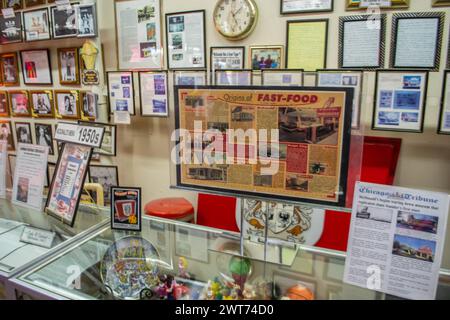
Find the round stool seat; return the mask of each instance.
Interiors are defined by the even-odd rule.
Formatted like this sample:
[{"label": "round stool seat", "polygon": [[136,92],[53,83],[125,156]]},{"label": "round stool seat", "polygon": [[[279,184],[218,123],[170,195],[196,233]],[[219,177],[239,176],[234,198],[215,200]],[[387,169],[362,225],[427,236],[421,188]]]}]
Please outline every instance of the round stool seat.
[{"label": "round stool seat", "polygon": [[183,198],[163,198],[161,199],[153,200],[145,205],[144,211],[146,215],[162,218],[182,221],[187,222],[194,222],[194,208],[190,202]]}]

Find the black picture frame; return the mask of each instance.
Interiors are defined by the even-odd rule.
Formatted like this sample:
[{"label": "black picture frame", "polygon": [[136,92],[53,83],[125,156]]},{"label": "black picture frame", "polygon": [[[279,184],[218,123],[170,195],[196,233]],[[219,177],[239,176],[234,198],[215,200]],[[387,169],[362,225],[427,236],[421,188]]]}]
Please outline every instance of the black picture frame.
[{"label": "black picture frame", "polygon": [[[93,155],[98,155],[96,154],[103,156],[115,157],[117,154],[117,125],[115,124],[106,123],[98,122],[93,122],[82,120],[80,120],[76,123],[83,125],[90,126],[105,127],[107,126],[112,128],[112,136],[114,140],[113,146],[114,152],[110,153],[105,153],[99,152],[99,149],[102,149],[100,148],[94,148],[93,152]],[[105,135],[104,133],[103,138],[104,140]]]},{"label": "black picture frame", "polygon": [[[16,138],[16,144],[18,145],[21,143],[34,144],[33,139],[32,131],[30,122],[14,122],[14,130]],[[26,126],[28,132],[30,136],[30,140],[29,142],[25,142],[19,141],[19,133],[18,131],[21,126]]]},{"label": "black picture frame", "polygon": [[[390,69],[394,69],[398,68],[405,69],[418,69],[434,71],[439,71],[440,65],[441,53],[443,36],[443,32],[445,21],[445,12],[418,12],[416,13],[397,13],[393,14],[392,21],[391,51]],[[434,63],[433,67],[427,66],[404,66],[396,64],[398,35],[399,29],[398,27],[399,21],[405,19],[405,20],[418,19],[438,19],[439,22],[438,25]],[[419,47],[423,44],[418,44]]]},{"label": "black picture frame", "polygon": [[[445,70],[444,73],[443,85],[441,98],[440,105],[439,119],[438,121],[437,134],[444,135],[450,135],[450,130],[448,131],[444,131],[442,127],[443,118],[444,116],[444,112],[446,100],[446,95],[447,91],[446,89],[447,85],[450,85],[449,80],[448,82],[448,77],[450,74],[450,70]],[[447,98],[450,99],[450,96]]]},{"label": "black picture frame", "polygon": [[449,34],[448,43],[447,58],[446,65],[446,69],[450,69],[450,31]]},{"label": "black picture frame", "polygon": [[304,69],[262,69],[261,72],[261,85],[265,86],[264,79],[264,74],[273,73],[284,73],[282,72],[291,73],[301,73],[302,83],[294,87],[299,87],[303,86],[304,82],[304,73],[305,73]]},{"label": "black picture frame", "polygon": [[[141,232],[142,230],[142,208],[141,210],[142,202],[142,188],[138,187],[125,187],[113,186],[110,190],[111,200],[110,213],[111,217],[110,222],[110,228],[113,230],[119,230],[128,231]],[[138,227],[134,229],[123,228],[119,228],[114,226],[114,216],[115,210],[114,212],[115,204],[114,193],[116,190],[131,191],[137,191],[138,193],[138,200],[137,198],[138,203],[136,206],[137,211],[136,211],[138,218]]]},{"label": "black picture frame", "polygon": [[[22,16],[20,13],[16,13],[14,18],[6,18],[5,19],[3,15],[0,16],[0,26],[3,30],[0,30],[1,34],[0,39],[0,45],[5,45],[15,43],[19,43],[23,42],[24,38],[23,33],[23,25]],[[8,20],[15,20],[15,24],[17,29],[18,29],[18,32],[20,39],[11,41],[12,40],[5,40],[6,38],[3,33],[5,25]]]},{"label": "black picture frame", "polygon": [[370,70],[383,69],[385,64],[386,37],[386,28],[387,14],[381,14],[379,19],[380,23],[380,34],[379,51],[378,66],[367,66],[363,65],[357,66],[344,66],[344,57],[345,29],[345,23],[367,21],[365,22],[372,21],[373,17],[372,15],[361,15],[343,16],[339,18],[339,37],[338,60],[338,64],[340,69],[346,69],[353,70],[357,69],[366,70]]},{"label": "black picture frame", "polygon": [[319,9],[313,10],[315,9],[307,10],[300,10],[285,12],[283,10],[283,4],[284,0],[280,0],[280,15],[288,15],[304,13],[314,13],[333,12],[334,10],[334,0],[330,0],[331,2],[331,7],[328,9]]},{"label": "black picture frame", "polygon": [[51,26],[53,38],[54,39],[74,38],[78,37],[78,8],[76,8],[72,3],[71,9],[76,17],[75,26],[75,33],[68,34],[64,35],[57,35],[58,31],[56,29],[56,23],[55,12],[64,11],[68,11],[66,10],[59,10],[59,6],[53,6],[48,9],[50,9],[51,21]]},{"label": "black picture frame", "polygon": [[[78,33],[77,37],[80,38],[88,38],[97,37],[98,35],[98,26],[97,11],[97,7],[96,3],[91,3],[89,4],[79,4],[77,8],[77,16],[78,22],[77,20],[78,28]],[[82,8],[92,8],[93,18],[94,22],[93,20],[94,26],[93,24],[94,31],[93,33],[85,34],[80,34],[80,26],[81,16],[80,16]]]},{"label": "black picture frame", "polygon": [[[51,31],[52,29],[50,21],[50,13],[47,7],[26,11],[23,12],[22,22],[24,30],[24,37],[26,42],[33,42],[51,40],[52,36],[52,32]],[[47,13],[47,17],[46,21],[48,29],[48,37],[35,39],[36,40],[30,40],[28,34],[28,30],[26,22],[26,15],[31,14],[40,11],[44,11]]]},{"label": "black picture frame", "polygon": [[134,83],[134,72],[132,71],[107,71],[106,74],[106,78],[108,97],[108,105],[110,113],[111,114],[112,114],[116,111],[111,108],[111,103],[110,94],[111,96],[110,87],[110,75],[113,74],[129,74],[131,79],[131,83],[130,83],[132,91],[133,91],[131,98],[133,103],[132,113],[130,113],[130,116],[135,116],[136,114],[136,103],[135,101],[136,95]]},{"label": "black picture frame", "polygon": [[[206,10],[192,10],[190,11],[174,12],[165,14],[165,37],[167,49],[166,51],[167,67],[168,70],[193,70],[206,69],[207,67],[206,34]],[[170,58],[171,50],[169,44],[169,35],[168,18],[172,16],[179,15],[184,15],[193,14],[196,13],[202,13],[203,25],[203,33],[202,31],[203,39],[203,62],[201,66],[195,67],[172,67],[170,63],[171,59]]]},{"label": "black picture frame", "polygon": [[[423,133],[424,127],[425,114],[426,110],[428,89],[429,79],[429,70],[417,70],[409,69],[411,70],[403,69],[380,69],[376,70],[375,83],[373,111],[372,118],[372,122],[371,129],[375,131],[399,132],[410,133]],[[426,78],[423,95],[424,95],[423,102],[421,108],[422,109],[421,116],[420,130],[398,129],[397,130],[390,128],[380,128],[376,126],[376,114],[378,110],[377,106],[378,104],[379,74],[384,72],[405,73],[424,73]]]},{"label": "black picture frame", "polygon": [[185,69],[178,69],[180,70],[175,70],[173,73],[173,82],[174,86],[179,85],[178,83],[177,85],[177,75],[180,73],[186,72],[187,73],[196,73],[200,74],[201,73],[204,75],[205,83],[204,85],[208,85],[208,73],[206,69],[197,70]]},{"label": "black picture frame", "polygon": [[[28,50],[24,50],[20,51],[20,59],[22,72],[23,80],[25,85],[37,86],[42,85],[53,85],[52,67],[51,63],[50,54],[50,50],[48,49],[30,49]],[[50,82],[40,82],[30,83],[27,79],[26,73],[27,71],[25,65],[24,67],[25,60],[24,62],[23,54],[27,52],[45,52],[47,57],[47,61],[49,69],[47,71],[49,75]]]},{"label": "black picture frame", "polygon": [[213,74],[215,70],[222,70],[220,69],[215,69],[213,66],[213,51],[216,50],[221,50],[219,49],[225,50],[229,49],[233,50],[241,50],[242,52],[242,61],[241,65],[239,69],[243,69],[245,68],[246,56],[246,47],[244,46],[213,46],[211,47],[210,48],[210,55],[209,62],[210,70],[211,74]]},{"label": "black picture frame", "polygon": [[[91,169],[94,168],[103,168],[110,169],[114,170],[116,184],[113,184],[113,186],[121,185],[120,184],[119,179],[119,175],[118,166],[116,165],[92,165],[92,163],[88,168],[89,183],[95,183],[92,179],[92,174]],[[104,203],[106,204],[111,201],[110,197],[106,202],[107,198],[105,194],[104,196]]]},{"label": "black picture frame", "polygon": [[[223,72],[236,73],[249,72],[250,74],[250,83],[247,85],[253,85],[253,76],[254,74],[252,69],[221,69],[219,70],[215,70],[214,77],[214,84],[218,85],[222,85],[220,84],[218,84],[218,73]],[[230,85],[231,87],[236,86],[240,86],[239,84],[237,85]],[[226,85],[221,84],[224,86]]]},{"label": "black picture frame", "polygon": [[[164,118],[168,118],[170,113],[170,107],[169,102],[170,98],[169,85],[169,75],[168,70],[162,70],[160,71],[139,71],[138,74],[139,89],[140,95],[139,94],[140,110],[140,116],[143,117],[151,117]],[[143,97],[141,88],[142,82],[142,74],[165,74],[166,80],[166,98],[167,110],[166,114],[156,114],[148,115],[143,113]]]},{"label": "black picture frame", "polygon": [[35,143],[38,144],[38,129],[40,126],[49,128],[50,132],[50,136],[51,142],[50,140],[51,147],[49,150],[49,155],[52,156],[56,155],[56,149],[54,144],[53,133],[53,125],[50,123],[34,123],[35,139]]}]

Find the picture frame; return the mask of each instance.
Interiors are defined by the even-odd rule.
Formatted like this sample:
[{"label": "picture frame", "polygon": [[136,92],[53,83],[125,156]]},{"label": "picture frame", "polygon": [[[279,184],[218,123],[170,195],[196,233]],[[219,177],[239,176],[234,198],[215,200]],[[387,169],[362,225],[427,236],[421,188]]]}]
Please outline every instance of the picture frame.
[{"label": "picture frame", "polygon": [[11,152],[15,151],[15,146],[11,121],[7,120],[0,120],[0,140],[7,141],[8,147],[8,151]]},{"label": "picture frame", "polygon": [[29,8],[37,6],[44,5],[46,4],[46,0],[23,0],[25,8]]},{"label": "picture frame", "polygon": [[193,70],[178,70],[173,72],[173,83],[176,85],[187,85],[202,86],[207,85],[207,71],[205,70],[191,71]]},{"label": "picture frame", "polygon": [[59,81],[61,85],[80,85],[80,70],[79,51],[79,47],[73,47],[71,48],[58,48],[57,51],[58,63],[58,67]]},{"label": "picture frame", "polygon": [[438,128],[437,133],[439,134],[450,135],[450,70],[445,70],[444,75],[443,85],[441,98],[441,102],[439,116]]},{"label": "picture frame", "polygon": [[[127,70],[159,70],[163,69],[164,62],[162,40],[162,29],[161,0],[115,0],[114,3],[116,22],[116,38],[117,44],[118,70],[124,71]],[[124,13],[126,17],[135,16],[136,20],[132,24],[137,27],[132,30],[129,28],[122,28],[123,23],[121,18]],[[123,52],[140,52],[139,59],[137,55],[127,55]],[[130,44],[130,32],[133,32],[132,37],[137,40],[135,43]],[[128,48],[123,47],[128,44]],[[130,20],[125,22],[129,24]]]},{"label": "picture frame", "polygon": [[[41,9],[32,10],[23,12],[23,23],[25,34],[25,41],[28,42],[46,40],[50,40],[51,38],[50,23],[49,12],[48,8],[39,8]],[[38,23],[35,22],[38,21]]]},{"label": "picture frame", "polygon": [[0,44],[3,45],[23,42],[23,37],[22,26],[23,28],[22,20],[22,16],[20,13],[16,13],[14,18],[5,18],[2,14],[0,17]]},{"label": "picture frame", "polygon": [[[188,11],[165,14],[166,28],[166,37],[168,70],[193,69],[204,69],[207,67],[206,60],[206,43],[205,10],[197,10],[193,11]],[[190,26],[194,26],[199,27],[201,33],[196,33],[192,30],[186,28]],[[194,39],[197,42],[193,43]]]},{"label": "picture frame", "polygon": [[[386,14],[381,14],[379,19],[374,19],[372,15],[359,15],[343,16],[339,18],[339,55],[338,57],[340,69],[357,69],[372,70],[380,68],[384,68],[385,60],[386,32]],[[370,24],[374,28],[368,28],[366,24]],[[372,48],[370,55],[367,48]],[[364,30],[365,36],[360,35]],[[351,32],[350,36],[347,32]],[[371,45],[368,44],[369,40]]]},{"label": "picture frame", "polygon": [[220,70],[224,69],[228,70],[235,69],[245,69],[245,46],[231,46],[227,47],[223,46],[221,47],[210,47],[210,71],[213,76],[216,70]]},{"label": "picture frame", "polygon": [[52,156],[56,155],[54,144],[53,133],[53,125],[49,123],[35,123],[34,125],[35,137],[35,143],[38,145],[48,146],[49,148],[49,155]]},{"label": "picture frame", "polygon": [[123,187],[113,186],[110,191],[111,195],[111,230],[119,230],[141,232],[142,228],[141,197],[143,189],[135,187],[132,188],[128,187]]},{"label": "picture frame", "polygon": [[[410,0],[391,0],[391,2],[390,6],[382,6],[381,9],[391,9],[395,10],[400,9],[407,9],[409,8]],[[363,0],[346,0],[346,9],[347,11],[358,10],[365,10],[369,7],[365,6],[361,6],[361,1]]]},{"label": "picture frame", "polygon": [[102,143],[100,148],[94,148],[93,157],[96,155],[107,156],[112,157],[116,156],[117,152],[117,125],[113,124],[97,122],[90,122],[81,120],[77,122],[80,124],[95,126],[100,126],[105,128],[105,131],[103,137]]},{"label": "picture frame", "polygon": [[78,23],[78,33],[77,37],[82,38],[97,37],[98,35],[97,7],[95,3],[90,4],[79,4],[77,7],[77,15],[78,15],[77,19]]},{"label": "picture frame", "polygon": [[19,86],[20,84],[19,65],[18,56],[16,52],[12,53],[5,53],[0,55],[0,61],[1,81],[3,85],[7,87],[12,86]]},{"label": "picture frame", "polygon": [[99,98],[98,94],[92,92],[86,91],[80,91],[80,97],[81,105],[80,109],[81,113],[81,118],[85,120],[94,121],[96,120],[98,112],[98,102]]},{"label": "picture frame", "polygon": [[307,2],[300,0],[280,0],[280,14],[283,15],[305,13],[314,13],[329,12],[333,12],[334,8],[334,0],[323,0],[311,2]]},{"label": "picture frame", "polygon": [[51,68],[50,55],[49,49],[38,49],[34,50],[26,50],[20,51],[23,78],[25,85],[52,85],[53,83]]},{"label": "picture frame", "polygon": [[429,74],[429,70],[408,70],[386,69],[376,71],[376,79],[374,95],[374,104],[372,122],[372,130],[392,131],[418,133],[422,133],[424,126],[424,120],[428,88]]},{"label": "picture frame", "polygon": [[71,5],[69,6],[65,6],[62,11],[58,6],[54,6],[50,8],[51,15],[52,19],[52,33],[54,39],[77,37],[78,35],[78,15],[77,8]]},{"label": "picture frame", "polygon": [[30,93],[30,101],[32,116],[35,118],[54,118],[55,114],[54,107],[53,90],[33,90],[28,93]]},{"label": "picture frame", "polygon": [[0,90],[0,117],[9,117],[10,113],[10,109],[8,96],[8,92],[6,91]]},{"label": "picture frame", "polygon": [[249,49],[248,64],[249,62],[249,69],[255,70],[270,69],[282,69],[284,61],[284,46],[277,45],[275,46],[250,46]]},{"label": "picture frame", "polygon": [[135,104],[134,77],[133,72],[129,71],[108,71],[107,74],[107,86],[108,90],[109,104],[110,112],[113,113],[117,111],[125,112],[128,111],[132,115],[136,115],[135,108]]},{"label": "picture frame", "polygon": [[304,69],[263,69],[261,72],[261,79],[262,85],[267,86],[302,86],[304,82]]},{"label": "picture frame", "polygon": [[448,0],[433,0],[432,5],[432,7],[443,7],[450,6],[450,1]]},{"label": "picture frame", "polygon": [[237,70],[231,69],[227,70],[223,69],[224,70],[216,70],[214,76],[214,82],[216,85],[227,86],[225,85],[234,86],[251,86],[253,83],[253,70],[249,69],[245,69]]},{"label": "picture frame", "polygon": [[54,90],[55,99],[55,104],[56,118],[63,119],[70,119],[72,120],[80,118],[80,94],[78,90]]},{"label": "picture frame", "polygon": [[13,117],[31,117],[32,115],[29,100],[29,96],[28,91],[24,90],[15,90],[13,91],[9,91],[8,95],[9,99],[10,111],[10,115]]},{"label": "picture frame", "polygon": [[31,125],[29,122],[15,122],[14,124],[16,136],[16,144],[22,143],[27,144],[33,144],[33,140],[32,136]]},{"label": "picture frame", "polygon": [[103,186],[104,198],[104,204],[108,206],[111,202],[111,196],[110,192],[112,187],[120,185],[119,182],[118,166],[108,165],[89,165],[89,181],[92,183],[97,183]]},{"label": "picture frame", "polygon": [[3,9],[4,8],[13,8],[16,12],[16,10],[20,10],[23,9],[23,0],[2,0]]},{"label": "picture frame", "polygon": [[168,117],[169,113],[169,86],[168,88],[169,77],[167,71],[161,71],[159,72],[139,72],[140,107],[140,112],[141,116]]},{"label": "picture frame", "polygon": [[[426,69],[432,71],[439,71],[445,18],[445,12],[418,12],[414,13],[396,13],[392,15],[391,57],[390,68],[416,69]],[[409,42],[403,40],[402,36],[409,40],[415,35],[414,43]],[[434,22],[436,22],[436,30],[431,30]],[[434,47],[435,51],[430,54],[429,49]],[[422,33],[417,33],[416,30],[422,30]],[[414,55],[411,54],[411,50],[414,50]]]}]

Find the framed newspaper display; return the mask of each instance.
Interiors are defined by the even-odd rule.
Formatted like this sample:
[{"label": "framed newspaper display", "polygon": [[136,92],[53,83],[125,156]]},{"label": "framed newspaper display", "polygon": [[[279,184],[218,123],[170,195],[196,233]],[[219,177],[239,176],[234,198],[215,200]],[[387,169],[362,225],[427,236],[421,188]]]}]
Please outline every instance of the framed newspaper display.
[{"label": "framed newspaper display", "polygon": [[345,206],[352,104],[353,104],[353,89],[347,88],[273,87],[261,89],[249,86],[236,87],[224,86],[176,86],[175,91],[175,124],[180,133],[174,151],[177,156],[176,169],[177,187],[243,196],[271,198],[286,201],[295,201],[338,206]]},{"label": "framed newspaper display", "polygon": [[158,70],[163,68],[163,54],[161,33],[161,19],[160,0],[115,0],[116,33],[117,45],[118,66],[119,70]]}]

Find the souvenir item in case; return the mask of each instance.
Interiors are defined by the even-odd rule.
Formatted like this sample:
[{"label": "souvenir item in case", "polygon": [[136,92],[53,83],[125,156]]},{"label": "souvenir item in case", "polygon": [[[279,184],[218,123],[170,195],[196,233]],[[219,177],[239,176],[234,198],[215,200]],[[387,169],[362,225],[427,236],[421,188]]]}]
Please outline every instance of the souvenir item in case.
[{"label": "souvenir item in case", "polygon": [[116,230],[141,231],[141,188],[129,188],[111,187],[111,228]]}]

